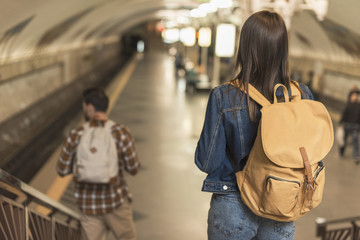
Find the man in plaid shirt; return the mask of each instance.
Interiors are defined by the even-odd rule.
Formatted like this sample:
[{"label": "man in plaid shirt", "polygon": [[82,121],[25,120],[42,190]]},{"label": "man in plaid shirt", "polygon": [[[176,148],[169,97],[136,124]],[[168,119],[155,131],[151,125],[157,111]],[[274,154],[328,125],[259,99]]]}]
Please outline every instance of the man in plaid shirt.
[{"label": "man in plaid shirt", "polygon": [[[122,125],[118,124],[114,124],[111,128],[111,134],[115,140],[118,158],[119,174],[111,179],[109,183],[104,184],[79,182],[74,176],[75,186],[75,196],[79,208],[82,213],[81,219],[82,231],[82,238],[88,240],[93,240],[105,239],[109,230],[113,232],[117,239],[136,240],[135,229],[132,216],[131,199],[131,195],[127,186],[123,173],[124,169],[132,175],[136,174],[140,166],[136,152],[134,142],[129,129]],[[108,98],[101,89],[94,88],[84,91],[83,96],[83,109],[86,120],[90,122],[90,127],[103,127],[107,120],[106,111],[108,107]],[[65,176],[72,173],[74,161],[76,161],[77,146],[79,145],[85,127],[81,126],[72,130],[64,141],[62,151],[57,164],[57,171],[60,176]]]}]

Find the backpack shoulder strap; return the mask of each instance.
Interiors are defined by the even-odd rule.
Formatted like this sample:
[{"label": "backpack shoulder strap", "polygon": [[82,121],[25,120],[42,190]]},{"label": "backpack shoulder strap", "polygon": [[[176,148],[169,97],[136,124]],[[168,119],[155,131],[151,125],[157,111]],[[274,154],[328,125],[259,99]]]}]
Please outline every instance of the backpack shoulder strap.
[{"label": "backpack shoulder strap", "polygon": [[301,94],[299,90],[300,86],[298,82],[294,81],[290,81],[291,94],[293,99],[297,100],[301,100]]},{"label": "backpack shoulder strap", "polygon": [[111,131],[113,127],[116,123],[113,121],[109,119],[108,119],[105,124],[104,127],[105,128],[107,128],[105,129],[111,133],[113,132]]},{"label": "backpack shoulder strap", "polygon": [[250,97],[256,102],[262,106],[270,105],[271,104],[257,89],[250,84],[248,84],[248,93],[249,97]]},{"label": "backpack shoulder strap", "polygon": [[257,89],[250,84],[248,84],[248,90],[247,92],[245,88],[244,90],[244,86],[240,86],[236,84],[232,83],[229,83],[235,87],[240,88],[240,90],[246,94],[248,94],[250,98],[251,98],[256,102],[262,106],[270,105],[271,104]]},{"label": "backpack shoulder strap", "polygon": [[89,122],[85,122],[82,126],[83,127],[83,131],[87,131],[90,127],[90,126]]},{"label": "backpack shoulder strap", "polygon": [[105,124],[105,126],[106,126],[111,129],[116,123],[113,121],[109,119],[108,118]]}]

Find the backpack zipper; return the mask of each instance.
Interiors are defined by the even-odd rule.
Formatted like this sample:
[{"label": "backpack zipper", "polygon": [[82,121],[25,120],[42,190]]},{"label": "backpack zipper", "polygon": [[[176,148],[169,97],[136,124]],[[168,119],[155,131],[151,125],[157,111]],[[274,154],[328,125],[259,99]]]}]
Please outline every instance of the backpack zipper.
[{"label": "backpack zipper", "polygon": [[280,181],[287,182],[295,183],[299,185],[299,187],[301,186],[300,182],[296,181],[288,180],[272,176],[268,176],[266,180],[267,183],[269,179],[272,179]]},{"label": "backpack zipper", "polygon": [[318,164],[319,168],[316,172],[313,178],[314,182],[316,180],[319,174],[324,168],[323,162],[321,160]]}]

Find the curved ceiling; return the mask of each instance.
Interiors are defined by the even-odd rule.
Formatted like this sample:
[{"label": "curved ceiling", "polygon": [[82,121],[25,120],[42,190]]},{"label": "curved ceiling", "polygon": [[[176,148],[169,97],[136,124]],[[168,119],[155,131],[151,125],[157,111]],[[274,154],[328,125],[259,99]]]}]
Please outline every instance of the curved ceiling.
[{"label": "curved ceiling", "polygon": [[198,6],[199,3],[194,1],[174,0],[170,1],[152,0],[133,0],[129,1],[121,0],[97,0],[91,1],[85,0],[39,1],[28,1],[24,0],[15,2],[0,0],[1,7],[0,14],[0,59],[10,58],[27,54],[31,54],[42,49],[61,49],[82,44],[85,42],[93,42],[113,36],[118,36],[118,34],[133,26],[145,21],[156,18],[161,18],[161,10],[167,10],[190,9]]},{"label": "curved ceiling", "polygon": [[330,0],[327,17],[322,21],[318,21],[313,13],[309,11],[300,12],[294,15],[292,19],[292,27],[290,33],[290,51],[293,56],[312,58],[335,62],[360,63],[360,23],[360,17],[359,13],[360,9],[360,1],[356,0]]},{"label": "curved ceiling", "polygon": [[[0,60],[9,59],[32,54],[36,52],[55,50],[74,47],[86,44],[91,44],[118,36],[122,32],[140,23],[155,19],[171,16],[183,9],[191,9],[206,1],[198,0],[94,0],[51,0],[19,0],[15,1],[9,0],[0,0]],[[330,0],[328,13],[324,21],[319,22],[311,11],[302,11],[293,16],[290,34],[290,51],[293,56],[317,58],[335,61],[360,62],[360,27],[359,20],[360,0]],[[250,0],[233,0],[239,5]],[[234,11],[226,15],[238,15],[238,12]]]}]

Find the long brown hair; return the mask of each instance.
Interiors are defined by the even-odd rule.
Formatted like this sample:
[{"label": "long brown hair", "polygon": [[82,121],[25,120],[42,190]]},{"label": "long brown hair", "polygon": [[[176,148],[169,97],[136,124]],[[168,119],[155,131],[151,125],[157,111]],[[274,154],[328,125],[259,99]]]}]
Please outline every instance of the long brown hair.
[{"label": "long brown hair", "polygon": [[[288,65],[288,38],[286,26],[281,16],[275,12],[265,11],[261,11],[253,14],[245,21],[241,31],[240,42],[237,55],[236,71],[238,72],[233,80],[230,81],[231,84],[237,86],[239,92],[241,87],[248,89],[249,82],[271,102],[273,101],[273,94],[275,83],[281,83],[288,88],[290,85]],[[250,119],[256,122],[256,113],[257,107],[254,101],[248,97],[248,104]]]}]

